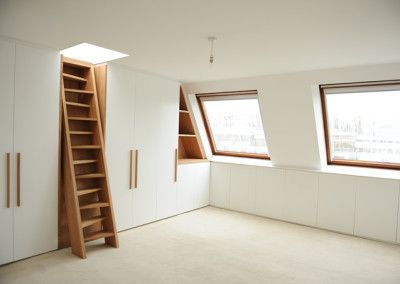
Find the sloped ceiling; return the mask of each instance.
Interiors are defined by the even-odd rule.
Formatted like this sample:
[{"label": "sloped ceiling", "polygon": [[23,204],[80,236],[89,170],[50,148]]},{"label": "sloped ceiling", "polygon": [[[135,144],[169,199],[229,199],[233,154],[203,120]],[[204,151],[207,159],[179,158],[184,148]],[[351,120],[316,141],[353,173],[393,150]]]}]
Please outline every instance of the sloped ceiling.
[{"label": "sloped ceiling", "polygon": [[[62,49],[81,42],[88,42],[130,54],[129,58],[121,59],[120,63],[185,82],[234,78],[345,66],[360,65],[389,62],[400,62],[400,0],[274,0],[196,0],[61,0],[0,0],[0,35]],[[208,63],[209,45],[207,38],[211,34],[218,38],[215,47],[215,63],[211,68]]]}]

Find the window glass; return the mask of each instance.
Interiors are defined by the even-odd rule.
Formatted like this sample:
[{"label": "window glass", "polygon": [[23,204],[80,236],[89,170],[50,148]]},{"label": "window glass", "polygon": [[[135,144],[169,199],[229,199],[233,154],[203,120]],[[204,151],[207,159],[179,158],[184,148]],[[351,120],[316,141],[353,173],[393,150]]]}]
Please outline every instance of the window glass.
[{"label": "window glass", "polygon": [[330,157],[331,161],[342,160],[400,164],[400,90],[386,90],[384,91],[369,91],[333,93],[325,95],[326,117],[328,129]]},{"label": "window glass", "polygon": [[208,125],[214,144],[216,153],[221,152],[246,153],[263,155],[267,156],[268,152],[257,98],[242,99],[231,99],[211,100],[203,100],[204,111],[207,117]]}]

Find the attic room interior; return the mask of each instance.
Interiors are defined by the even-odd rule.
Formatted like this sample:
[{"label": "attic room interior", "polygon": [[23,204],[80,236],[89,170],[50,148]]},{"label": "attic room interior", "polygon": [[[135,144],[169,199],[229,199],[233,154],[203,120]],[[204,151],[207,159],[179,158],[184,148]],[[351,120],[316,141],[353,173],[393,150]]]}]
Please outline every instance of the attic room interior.
[{"label": "attic room interior", "polygon": [[0,0],[0,284],[87,283],[270,283],[274,284],[301,283],[400,283],[400,36],[400,0],[300,0],[201,1],[89,0]]}]

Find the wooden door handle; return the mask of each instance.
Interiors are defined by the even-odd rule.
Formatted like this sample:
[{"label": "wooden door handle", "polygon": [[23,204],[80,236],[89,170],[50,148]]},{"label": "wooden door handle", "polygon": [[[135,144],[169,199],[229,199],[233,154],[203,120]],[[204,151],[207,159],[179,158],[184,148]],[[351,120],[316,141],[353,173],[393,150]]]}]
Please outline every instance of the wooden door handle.
[{"label": "wooden door handle", "polygon": [[138,152],[139,154],[138,150],[135,150],[135,185],[134,183],[135,190],[138,186],[138,159],[139,155]]},{"label": "wooden door handle", "polygon": [[130,162],[129,177],[129,189],[132,190],[133,182],[132,169],[133,171],[133,150],[130,150]]},{"label": "wooden door handle", "polygon": [[177,170],[178,166],[178,149],[175,149],[175,156],[174,171],[174,182],[177,182],[177,172],[178,168]]},{"label": "wooden door handle", "polygon": [[10,208],[10,187],[11,175],[10,158],[10,153],[7,153],[6,156],[6,200],[6,207],[9,208]]},{"label": "wooden door handle", "polygon": [[19,153],[17,153],[17,207],[20,207],[21,205],[21,198],[20,189],[21,185],[20,183],[21,175],[20,171],[21,161],[21,154]]}]

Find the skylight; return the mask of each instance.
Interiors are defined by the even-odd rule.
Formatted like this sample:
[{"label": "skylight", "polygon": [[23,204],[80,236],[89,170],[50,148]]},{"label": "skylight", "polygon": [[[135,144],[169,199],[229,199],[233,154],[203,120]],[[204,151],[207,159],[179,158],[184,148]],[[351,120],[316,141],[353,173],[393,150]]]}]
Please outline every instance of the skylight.
[{"label": "skylight", "polygon": [[83,43],[64,49],[60,53],[66,57],[83,61],[88,62],[94,64],[102,63],[121,58],[129,56],[129,55],[116,51],[94,45],[87,43]]}]

